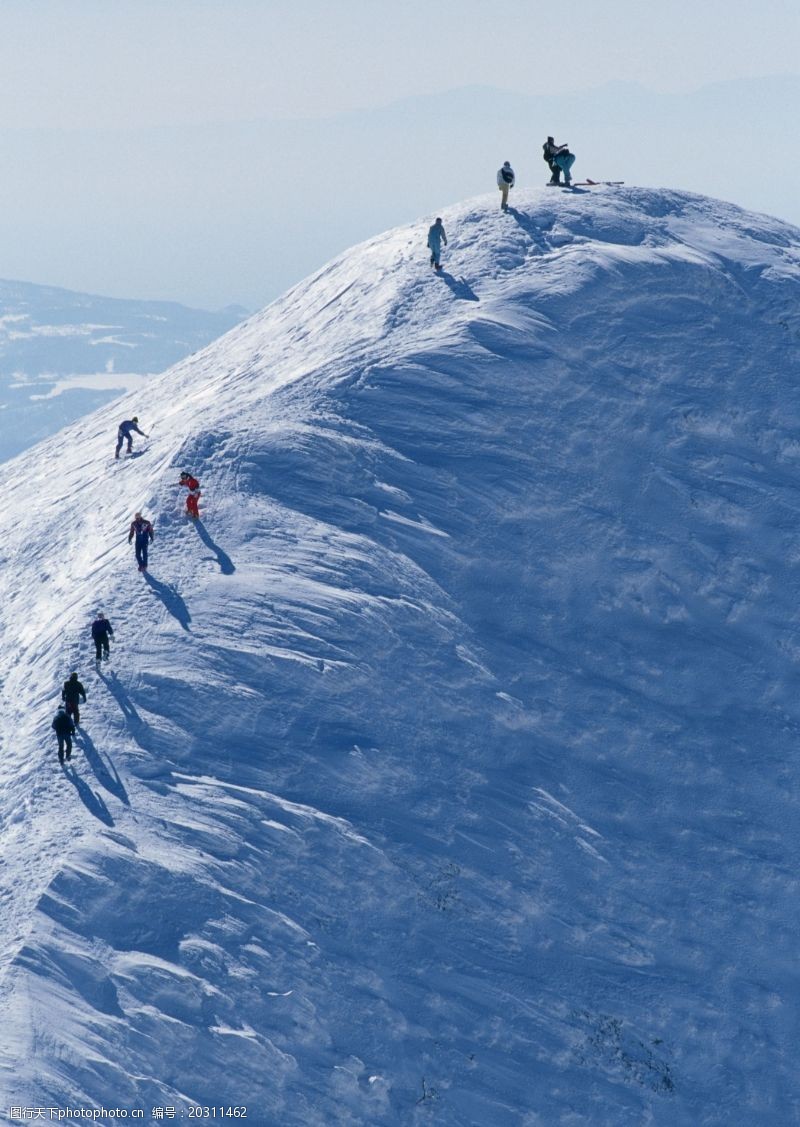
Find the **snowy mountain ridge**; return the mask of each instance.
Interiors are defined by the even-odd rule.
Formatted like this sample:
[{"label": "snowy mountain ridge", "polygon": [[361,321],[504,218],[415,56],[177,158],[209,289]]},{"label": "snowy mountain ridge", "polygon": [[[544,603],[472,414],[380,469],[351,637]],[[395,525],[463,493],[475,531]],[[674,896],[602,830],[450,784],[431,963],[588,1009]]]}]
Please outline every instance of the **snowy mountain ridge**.
[{"label": "snowy mountain ridge", "polygon": [[[113,464],[115,426],[136,401],[124,399],[65,430],[61,459],[38,447],[0,470],[9,518],[3,545],[0,806],[5,861],[0,878],[0,1105],[144,1108],[243,1105],[254,1123],[787,1124],[799,1111],[792,1056],[794,1013],[797,596],[799,231],[777,221],[687,194],[625,189],[587,193],[520,192],[506,216],[488,196],[443,212],[450,241],[441,278],[427,272],[424,223],[389,232],[340,257],[238,329],[148,384],[150,441],[141,456]],[[63,679],[75,667],[89,690],[74,770],[61,773],[49,724]],[[115,626],[113,663],[93,674],[87,628],[100,605]],[[137,574],[126,530],[139,508],[156,523],[149,575]],[[201,524],[186,525],[176,482],[182,468],[201,478]]]}]

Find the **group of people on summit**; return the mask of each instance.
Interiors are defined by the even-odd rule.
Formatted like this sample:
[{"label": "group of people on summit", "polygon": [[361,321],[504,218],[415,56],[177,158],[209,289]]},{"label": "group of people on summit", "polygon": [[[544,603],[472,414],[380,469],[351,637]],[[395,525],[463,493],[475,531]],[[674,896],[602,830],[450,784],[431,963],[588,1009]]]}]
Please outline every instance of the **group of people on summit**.
[{"label": "group of people on summit", "polygon": [[[62,688],[61,702],[50,726],[57,736],[59,761],[62,765],[72,758],[72,738],[80,722],[79,702],[86,702],[86,693],[77,672],[73,672]],[[148,548],[154,537],[153,523],[137,511],[129,528],[128,543],[134,542],[135,557],[140,572],[146,572],[148,565]],[[94,642],[97,664],[110,658],[109,639],[114,633],[111,623],[101,610],[91,625],[91,635]],[[200,483],[193,474],[185,471],[180,474],[178,485],[187,489],[185,513],[190,519],[199,520]],[[123,445],[127,444],[127,455],[133,454],[133,434],[150,437],[138,427],[138,416],[121,421],[118,428],[115,460],[119,459]]]},{"label": "group of people on summit", "polygon": [[571,169],[576,157],[570,152],[567,144],[556,145],[552,136],[548,136],[543,146],[543,158],[550,168],[551,174],[549,186],[560,185],[560,174],[564,174],[564,185],[571,186]]},{"label": "group of people on summit", "polygon": [[[562,173],[564,178],[563,184],[567,187],[571,186],[571,169],[576,157],[570,151],[567,144],[557,145],[552,136],[548,136],[543,146],[543,158],[550,168],[551,178],[548,182],[548,186],[561,186]],[[441,217],[437,217],[434,223],[428,230],[427,246],[430,251],[430,263],[436,272],[442,271],[441,260],[442,247],[447,245],[447,239]],[[509,161],[505,161],[497,173],[497,185],[501,193],[501,210],[507,211],[509,191],[515,184],[515,173]]]},{"label": "group of people on summit", "polygon": [[[567,187],[571,186],[571,169],[576,157],[570,151],[567,144],[557,145],[552,136],[548,136],[546,141],[543,145],[543,158],[548,165],[551,173],[551,178],[548,182],[548,186],[561,186],[561,178],[562,172],[564,177],[563,185]],[[501,192],[501,210],[508,210],[508,197],[509,189],[515,185],[515,173],[509,161],[505,161],[497,173],[497,185]]]}]

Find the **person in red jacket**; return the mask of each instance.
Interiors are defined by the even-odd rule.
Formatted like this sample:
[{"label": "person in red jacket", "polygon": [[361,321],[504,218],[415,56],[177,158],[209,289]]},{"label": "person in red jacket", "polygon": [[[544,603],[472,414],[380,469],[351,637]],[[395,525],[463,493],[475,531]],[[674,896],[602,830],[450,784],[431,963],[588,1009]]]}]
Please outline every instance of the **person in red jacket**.
[{"label": "person in red jacket", "polygon": [[192,475],[185,471],[180,474],[180,480],[178,484],[187,488],[188,492],[186,499],[186,515],[194,519],[199,519],[198,501],[201,494],[199,481]]}]

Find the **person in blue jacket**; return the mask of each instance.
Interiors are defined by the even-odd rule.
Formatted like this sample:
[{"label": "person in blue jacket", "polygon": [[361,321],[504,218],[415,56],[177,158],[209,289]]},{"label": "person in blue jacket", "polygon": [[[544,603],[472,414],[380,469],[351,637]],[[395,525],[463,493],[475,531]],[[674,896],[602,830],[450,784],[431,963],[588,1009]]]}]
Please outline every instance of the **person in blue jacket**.
[{"label": "person in blue jacket", "polygon": [[564,185],[571,186],[571,169],[576,157],[570,152],[567,144],[557,145],[552,136],[548,136],[543,148],[543,157],[548,164],[552,173],[549,186],[560,185],[560,173],[564,172]]},{"label": "person in blue jacket", "polygon": [[154,537],[153,527],[150,521],[144,518],[141,513],[137,512],[130,526],[128,539],[129,543],[135,539],[135,556],[141,572],[147,571],[148,563],[148,544],[153,541]]},{"label": "person in blue jacket", "polygon": [[447,239],[443,224],[441,217],[437,217],[434,224],[429,228],[427,241],[427,245],[431,252],[430,263],[433,268],[437,271],[441,270],[440,260],[442,244],[447,245]]},{"label": "person in blue jacket", "polygon": [[113,629],[109,621],[105,616],[101,610],[92,624],[91,631],[96,649],[96,661],[100,662],[103,655],[107,660],[110,654],[109,641],[109,636],[113,636]]},{"label": "person in blue jacket", "polygon": [[118,460],[123,443],[127,440],[127,453],[132,454],[132,433],[137,433],[145,437],[149,436],[138,428],[138,416],[133,416],[132,419],[123,421],[118,428],[117,444],[114,457]]}]

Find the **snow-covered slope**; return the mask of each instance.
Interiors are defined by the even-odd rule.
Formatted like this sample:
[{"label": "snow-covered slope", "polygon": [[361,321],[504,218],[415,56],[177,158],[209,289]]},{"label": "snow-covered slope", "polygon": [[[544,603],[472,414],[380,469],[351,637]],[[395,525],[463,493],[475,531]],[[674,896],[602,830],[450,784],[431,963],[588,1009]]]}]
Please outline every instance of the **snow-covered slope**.
[{"label": "snow-covered slope", "polygon": [[[579,194],[522,193],[504,216],[495,194],[444,212],[451,241],[442,278],[428,273],[424,224],[392,231],[346,254],[227,337],[149,384],[151,442],[141,458],[110,461],[119,404],[67,430],[59,462],[35,449],[0,472],[5,511],[2,583],[0,1105],[141,1109],[155,1123],[159,1108],[246,1105],[253,1124],[782,1125],[800,1116],[795,1063],[798,673],[800,231],[696,196],[628,189]],[[60,770],[49,725],[62,679],[75,667],[89,691],[75,769]],[[156,521],[150,575],[138,574],[125,536],[134,509]],[[100,605],[116,628],[112,666],[93,673],[87,629]],[[202,524],[185,524],[175,483],[185,467],[203,481]]]},{"label": "snow-covered slope", "polygon": [[134,387],[138,387],[149,374],[162,371],[210,342],[242,320],[247,312],[235,306],[215,313],[188,308],[171,302],[114,299],[22,282],[0,280],[0,461],[4,461]]}]

